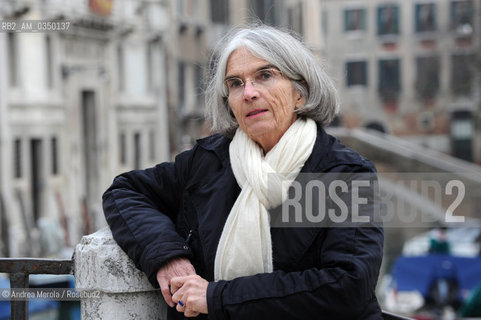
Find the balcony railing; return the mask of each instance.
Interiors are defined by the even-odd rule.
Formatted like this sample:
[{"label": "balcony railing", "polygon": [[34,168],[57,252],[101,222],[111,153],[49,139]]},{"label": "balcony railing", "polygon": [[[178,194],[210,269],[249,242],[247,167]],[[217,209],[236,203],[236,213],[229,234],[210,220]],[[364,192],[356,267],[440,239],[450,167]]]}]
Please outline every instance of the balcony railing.
[{"label": "balcony railing", "polygon": [[[9,273],[11,288],[29,288],[28,275],[33,274],[75,274],[75,291],[86,293],[81,300],[81,320],[89,319],[118,320],[130,318],[134,315],[136,319],[166,319],[167,306],[164,302],[159,289],[154,289],[149,282],[144,274],[135,267],[133,263],[114,241],[108,228],[104,228],[93,234],[83,237],[80,243],[76,246],[73,260],[57,260],[22,258],[24,259],[0,258],[0,273]],[[11,320],[28,319],[28,301],[16,301],[11,299]],[[408,318],[389,313],[383,312],[383,320],[410,320]]]},{"label": "balcony railing", "polygon": [[[0,273],[8,273],[10,276],[10,289],[22,289],[29,288],[29,274],[73,274],[73,260],[55,260],[45,259],[23,258],[0,258]],[[11,319],[13,320],[28,319],[28,299],[22,300],[17,300],[11,299]]]}]

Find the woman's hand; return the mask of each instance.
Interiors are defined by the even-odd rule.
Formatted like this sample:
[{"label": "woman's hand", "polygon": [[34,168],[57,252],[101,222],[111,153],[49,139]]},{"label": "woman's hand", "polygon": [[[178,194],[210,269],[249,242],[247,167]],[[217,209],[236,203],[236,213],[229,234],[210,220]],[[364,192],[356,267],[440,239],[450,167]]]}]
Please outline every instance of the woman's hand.
[{"label": "woman's hand", "polygon": [[201,313],[206,314],[208,313],[207,302],[207,288],[209,282],[198,275],[193,275],[189,276],[172,278],[171,283],[172,292],[175,292],[171,299],[176,302],[181,301],[182,303],[178,303],[176,308],[178,312],[183,312],[186,317],[193,317],[197,316]]},{"label": "woman's hand", "polygon": [[178,257],[170,260],[161,267],[158,271],[156,277],[160,287],[163,296],[165,301],[170,307],[174,307],[174,303],[172,299],[172,295],[176,292],[170,289],[172,285],[171,281],[173,277],[182,277],[196,274],[194,267],[188,259],[182,257]]}]

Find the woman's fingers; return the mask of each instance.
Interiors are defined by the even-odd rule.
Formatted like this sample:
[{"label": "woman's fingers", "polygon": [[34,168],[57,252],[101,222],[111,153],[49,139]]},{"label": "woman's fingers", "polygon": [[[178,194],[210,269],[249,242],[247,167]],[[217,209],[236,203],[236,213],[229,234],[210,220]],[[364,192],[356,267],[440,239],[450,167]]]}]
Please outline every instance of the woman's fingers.
[{"label": "woman's fingers", "polygon": [[193,310],[191,309],[193,308],[187,308],[185,302],[184,304],[182,300],[179,300],[176,306],[176,310],[179,312],[185,313],[184,314],[184,316],[189,317],[196,317],[201,313]]},{"label": "woman's fingers", "polygon": [[172,289],[171,279],[175,277],[192,275],[196,274],[195,270],[193,266],[189,260],[181,257],[182,258],[174,258],[170,260],[161,267],[158,271],[156,276],[163,296],[165,301],[170,307],[174,307],[176,301],[172,299],[172,294],[177,291],[178,287]]},{"label": "woman's fingers", "polygon": [[[172,300],[176,303],[177,303],[177,310],[179,310],[179,304],[182,309],[185,305],[185,301],[181,300],[183,295],[183,294],[186,290],[186,288],[182,288],[184,283],[186,282],[189,277],[176,277],[171,279],[171,287],[176,289],[172,296]],[[182,301],[183,307],[179,301],[180,300]]]},{"label": "woman's fingers", "polygon": [[157,276],[157,280],[158,280],[162,295],[165,301],[170,307],[174,307],[174,302],[173,302],[169,286],[169,283],[166,277],[161,277]]},{"label": "woman's fingers", "polygon": [[184,278],[186,277],[176,277],[171,279],[170,287],[170,291],[172,294],[173,295],[182,287],[183,283],[183,282],[176,281],[172,281],[173,279],[177,279]]},{"label": "woman's fingers", "polygon": [[186,312],[188,311],[184,312],[184,315],[187,317],[196,317],[201,313],[197,312]]},{"label": "woman's fingers", "polygon": [[189,317],[196,316],[201,313],[208,314],[206,295],[208,283],[209,282],[197,275],[191,275],[191,276],[171,278],[171,285],[173,287],[178,288],[172,298],[173,302],[177,303],[176,309],[180,312],[183,312],[185,316]]}]

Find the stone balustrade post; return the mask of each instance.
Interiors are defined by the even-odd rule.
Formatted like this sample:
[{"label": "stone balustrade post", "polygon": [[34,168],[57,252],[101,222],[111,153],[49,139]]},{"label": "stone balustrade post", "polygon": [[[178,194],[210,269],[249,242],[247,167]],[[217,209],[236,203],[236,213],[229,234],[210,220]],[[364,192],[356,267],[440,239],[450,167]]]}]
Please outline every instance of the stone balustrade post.
[{"label": "stone balustrade post", "polygon": [[135,319],[156,319],[165,320],[167,307],[159,290],[154,289],[143,272],[139,271],[130,259],[115,242],[108,226],[90,235],[84,236],[76,247],[74,255],[75,271],[75,282],[76,290],[82,297],[86,297],[81,300],[81,320],[95,319],[112,320]]}]

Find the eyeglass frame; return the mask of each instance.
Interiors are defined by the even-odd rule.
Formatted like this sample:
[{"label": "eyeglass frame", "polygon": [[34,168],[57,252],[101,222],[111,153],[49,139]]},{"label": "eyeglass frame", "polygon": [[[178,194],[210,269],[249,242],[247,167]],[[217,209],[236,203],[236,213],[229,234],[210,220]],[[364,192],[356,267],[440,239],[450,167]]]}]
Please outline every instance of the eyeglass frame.
[{"label": "eyeglass frame", "polygon": [[[229,91],[229,87],[226,82],[230,80],[239,80],[241,84],[240,85],[242,88],[242,92],[243,90],[244,92],[246,83],[250,80],[251,83],[255,88],[257,83],[258,85],[259,83],[247,77],[244,81],[241,77],[236,76],[232,76],[223,80],[223,83],[226,89],[227,93],[224,98],[228,98],[231,94]],[[253,73],[253,75],[263,71],[272,71],[279,74],[281,78],[286,77],[278,68],[273,65],[267,65],[260,68]]]}]

